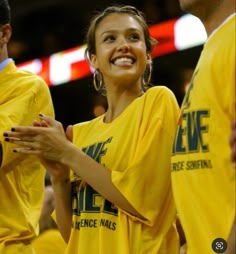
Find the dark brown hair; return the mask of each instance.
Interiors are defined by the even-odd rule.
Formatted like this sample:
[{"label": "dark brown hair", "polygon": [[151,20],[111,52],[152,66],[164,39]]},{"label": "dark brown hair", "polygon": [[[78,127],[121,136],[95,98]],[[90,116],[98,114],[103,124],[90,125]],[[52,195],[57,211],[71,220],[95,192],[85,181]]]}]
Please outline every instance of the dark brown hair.
[{"label": "dark brown hair", "polygon": [[11,19],[10,8],[9,4],[7,0],[0,0],[0,24],[3,25],[9,23],[10,23]]}]

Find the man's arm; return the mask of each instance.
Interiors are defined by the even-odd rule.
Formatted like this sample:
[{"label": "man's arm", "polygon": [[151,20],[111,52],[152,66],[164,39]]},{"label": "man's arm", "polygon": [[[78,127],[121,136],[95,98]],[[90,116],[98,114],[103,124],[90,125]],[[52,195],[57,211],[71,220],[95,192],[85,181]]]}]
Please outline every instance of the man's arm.
[{"label": "man's arm", "polygon": [[231,129],[230,141],[231,153],[231,159],[233,163],[236,163],[236,119],[232,122]]},{"label": "man's arm", "polygon": [[235,219],[232,227],[231,232],[229,236],[228,241],[227,240],[228,247],[225,253],[226,254],[235,254],[236,252],[236,236],[235,232],[236,230],[236,222]]},{"label": "man's arm", "polygon": [[2,160],[2,146],[0,142],[0,166],[1,168]]}]

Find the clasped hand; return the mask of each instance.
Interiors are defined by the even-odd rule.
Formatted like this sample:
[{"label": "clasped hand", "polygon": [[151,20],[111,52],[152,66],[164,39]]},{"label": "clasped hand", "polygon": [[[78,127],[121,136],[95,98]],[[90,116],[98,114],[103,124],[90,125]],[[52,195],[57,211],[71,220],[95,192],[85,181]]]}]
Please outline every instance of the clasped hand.
[{"label": "clasped hand", "polygon": [[19,145],[19,147],[14,148],[13,151],[19,153],[36,155],[43,159],[54,161],[62,163],[62,158],[67,146],[71,144],[71,125],[68,129],[68,137],[66,134],[61,123],[57,121],[50,117],[39,114],[40,121],[33,120],[33,126],[16,126],[12,127],[11,131],[4,132],[5,141]]}]

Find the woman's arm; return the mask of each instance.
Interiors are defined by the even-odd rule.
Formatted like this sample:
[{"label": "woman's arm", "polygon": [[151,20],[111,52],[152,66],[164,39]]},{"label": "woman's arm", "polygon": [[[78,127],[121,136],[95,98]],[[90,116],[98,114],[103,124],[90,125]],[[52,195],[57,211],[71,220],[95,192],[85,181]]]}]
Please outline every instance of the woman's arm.
[{"label": "woman's arm", "polygon": [[111,203],[115,204],[119,207],[133,215],[140,218],[140,219],[144,219],[132,206],[116,187],[113,185],[111,177],[111,171],[88,156],[71,143],[67,147],[68,150],[65,152],[61,158],[61,163],[66,165],[73,169],[74,172],[90,185],[106,199],[110,201]]},{"label": "woman's arm", "polygon": [[[54,204],[55,213],[56,217],[56,222],[59,230],[62,236],[66,243],[68,243],[70,237],[72,217],[71,193],[70,170],[65,166],[54,161],[47,160],[40,157],[41,162],[47,170],[50,176],[50,180],[53,188]],[[33,125],[36,127],[50,127],[45,121],[41,122],[33,121]],[[66,135],[67,139],[71,141],[73,135],[72,130],[72,126],[67,127]]]},{"label": "woman's arm", "polygon": [[52,177],[51,176],[51,181],[54,192],[54,203],[56,214],[56,222],[58,226],[58,228],[64,240],[68,243],[68,242],[70,236],[71,228],[72,217],[71,198],[71,186],[69,177],[66,177],[58,179],[57,180]]},{"label": "woman's arm", "polygon": [[[111,178],[111,171],[95,161],[79,149],[67,139],[62,124],[47,116],[40,116],[43,123],[48,128],[42,127],[21,127],[23,126],[14,127],[11,132],[5,132],[6,141],[14,143],[21,146],[21,147],[14,149],[15,152],[27,154],[33,154],[38,156],[41,158],[59,163],[64,165],[71,169],[105,198],[127,212],[141,219],[144,219],[132,206],[113,184]],[[57,188],[56,191],[59,199],[63,185],[61,182],[59,186],[53,186]]]}]

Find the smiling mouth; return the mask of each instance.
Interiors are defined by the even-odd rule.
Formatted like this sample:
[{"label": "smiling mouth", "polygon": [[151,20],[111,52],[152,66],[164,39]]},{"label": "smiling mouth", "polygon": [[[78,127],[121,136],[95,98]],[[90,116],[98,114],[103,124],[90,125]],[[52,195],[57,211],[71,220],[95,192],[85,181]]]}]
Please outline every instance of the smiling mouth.
[{"label": "smiling mouth", "polygon": [[132,65],[135,61],[134,59],[125,57],[120,57],[122,58],[118,58],[111,62],[114,64],[118,66],[127,65]]}]

